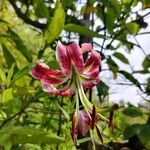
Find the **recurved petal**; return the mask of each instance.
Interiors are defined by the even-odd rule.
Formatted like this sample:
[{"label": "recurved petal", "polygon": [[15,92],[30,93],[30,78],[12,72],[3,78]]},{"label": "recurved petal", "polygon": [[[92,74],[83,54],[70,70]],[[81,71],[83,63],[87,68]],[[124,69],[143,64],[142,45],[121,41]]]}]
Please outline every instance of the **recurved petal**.
[{"label": "recurved petal", "polygon": [[64,45],[60,42],[59,41],[56,49],[56,57],[59,63],[62,70],[66,76],[70,76],[71,72],[71,59],[68,52],[68,46],[66,45]]},{"label": "recurved petal", "polygon": [[97,77],[99,74],[101,65],[100,67],[101,59],[101,58],[99,54],[100,53],[98,53],[94,50],[91,51],[91,56],[89,57],[85,63],[84,70],[84,74],[91,78]]},{"label": "recurved petal", "polygon": [[40,63],[39,61],[31,71],[31,74],[33,77],[43,81],[49,84],[60,84],[66,81],[67,79],[63,72],[59,70],[55,70],[48,67],[47,65],[40,61]]},{"label": "recurved petal", "polygon": [[93,87],[99,83],[100,81],[100,77],[98,75],[98,77],[92,80],[93,79],[86,80],[82,80],[82,84],[84,89],[89,89]]},{"label": "recurved petal", "polygon": [[74,42],[70,43],[72,44],[69,44],[67,48],[71,58],[73,64],[77,72],[78,71],[80,73],[82,73],[83,72],[84,64],[82,52],[79,46],[79,45]]},{"label": "recurved petal", "polygon": [[74,90],[73,86],[66,85],[65,87],[58,89],[53,85],[51,84],[45,83],[47,82],[42,82],[42,86],[43,90],[44,91],[50,94],[60,95],[63,96],[72,96],[74,94]]},{"label": "recurved petal", "polygon": [[90,51],[92,49],[92,45],[89,43],[83,43],[81,46],[82,53],[87,52],[85,51]]}]

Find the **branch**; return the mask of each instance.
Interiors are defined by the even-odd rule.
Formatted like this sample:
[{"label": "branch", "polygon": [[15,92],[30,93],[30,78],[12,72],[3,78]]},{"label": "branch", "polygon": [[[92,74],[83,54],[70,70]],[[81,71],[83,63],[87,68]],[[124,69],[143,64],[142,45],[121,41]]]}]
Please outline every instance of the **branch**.
[{"label": "branch", "polygon": [[16,5],[14,0],[8,0],[9,2],[13,7],[15,11],[19,18],[20,18],[25,22],[28,24],[29,24],[37,28],[41,29],[45,29],[47,25],[48,24],[44,24],[37,22],[39,21],[34,21],[29,18],[23,13],[21,11]]}]

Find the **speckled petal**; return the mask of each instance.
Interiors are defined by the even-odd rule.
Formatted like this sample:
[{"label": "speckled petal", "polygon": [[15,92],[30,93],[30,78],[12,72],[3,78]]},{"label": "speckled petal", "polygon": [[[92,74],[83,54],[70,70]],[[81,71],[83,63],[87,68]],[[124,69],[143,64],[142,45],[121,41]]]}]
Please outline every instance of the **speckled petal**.
[{"label": "speckled petal", "polygon": [[71,58],[72,63],[74,66],[77,72],[82,73],[83,72],[84,64],[82,52],[79,46],[79,45],[74,42],[72,42],[72,43],[68,45],[67,49]]},{"label": "speckled petal", "polygon": [[60,42],[59,42],[56,49],[56,57],[59,63],[62,70],[66,76],[70,76],[71,74],[71,67],[72,69],[71,63],[71,59],[68,52],[68,46],[66,45],[64,45]]}]

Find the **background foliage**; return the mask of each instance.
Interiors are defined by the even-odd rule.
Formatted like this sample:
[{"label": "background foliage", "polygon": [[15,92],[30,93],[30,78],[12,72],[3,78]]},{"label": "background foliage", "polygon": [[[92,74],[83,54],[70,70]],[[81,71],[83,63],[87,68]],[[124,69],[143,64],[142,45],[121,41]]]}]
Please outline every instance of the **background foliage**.
[{"label": "background foliage", "polygon": [[[149,0],[115,0],[111,1],[107,0],[94,0],[82,1],[64,0],[60,1],[46,0],[1,0],[0,3],[0,136],[0,149],[36,150],[59,149],[76,149],[72,141],[70,134],[70,130],[71,124],[70,117],[73,110],[73,101],[68,98],[63,98],[59,96],[49,95],[43,92],[41,88],[40,83],[32,78],[29,73],[34,64],[38,59],[43,58],[53,68],[59,68],[55,58],[55,50],[58,39],[67,42],[75,41],[80,44],[84,42],[91,42],[96,50],[98,50],[102,57],[102,64],[107,65],[105,70],[102,65],[102,73],[108,70],[112,74],[112,78],[115,79],[120,75],[127,79],[131,85],[135,86],[145,95],[150,95],[150,77],[147,78],[146,84],[142,84],[135,76],[135,74],[149,75],[150,63],[150,55],[146,55],[136,38],[138,35],[149,34],[148,32],[139,32],[149,25],[145,22],[144,18],[150,14],[149,12],[142,15],[137,11],[132,10],[140,4],[142,6],[141,11],[149,10],[150,4]],[[145,101],[137,106],[131,104],[127,104],[122,108],[115,112],[115,118],[114,122],[117,127],[113,133],[104,122],[99,122],[103,138],[105,143],[109,143],[111,147],[117,142],[121,143],[125,140],[129,139],[128,146],[131,148],[136,149],[131,141],[134,136],[139,140],[138,144],[138,148],[143,147],[150,148],[150,113],[149,100],[144,98]],[[123,49],[130,54],[137,46],[145,54],[145,58],[142,64],[143,70],[121,70],[118,62],[120,61],[126,65],[130,66],[129,60],[122,51]],[[93,91],[93,96],[88,98],[101,107],[106,107],[110,105],[109,100],[109,86],[103,80]],[[88,138],[82,140],[78,140],[79,144],[89,139]],[[98,139],[94,133],[93,138],[100,143]]]}]

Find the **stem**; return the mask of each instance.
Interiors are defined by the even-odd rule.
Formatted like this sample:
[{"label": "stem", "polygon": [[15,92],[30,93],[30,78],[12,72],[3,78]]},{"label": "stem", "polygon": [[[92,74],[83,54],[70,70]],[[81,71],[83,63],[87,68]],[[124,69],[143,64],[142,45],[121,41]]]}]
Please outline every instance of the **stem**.
[{"label": "stem", "polygon": [[[59,120],[59,124],[57,134],[57,136],[59,136],[61,131],[61,124],[62,118],[61,111],[60,109]],[[63,102],[63,95],[61,99],[60,105],[62,108]],[[59,148],[59,144],[56,145],[56,150],[60,149]]]},{"label": "stem", "polygon": [[[76,78],[77,88],[79,95],[81,101],[85,109],[91,113],[92,113],[93,107],[93,106],[89,101],[86,96],[84,91],[83,88],[82,84],[80,83],[80,79],[78,78]],[[96,106],[96,111],[97,111],[100,118],[101,119],[107,122],[110,121],[102,115],[99,113],[103,113],[102,112],[107,110],[103,110],[97,107]]]}]

